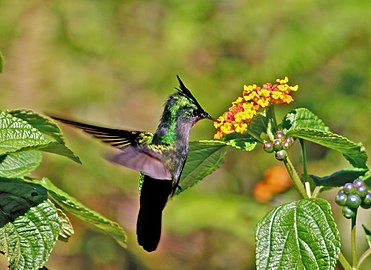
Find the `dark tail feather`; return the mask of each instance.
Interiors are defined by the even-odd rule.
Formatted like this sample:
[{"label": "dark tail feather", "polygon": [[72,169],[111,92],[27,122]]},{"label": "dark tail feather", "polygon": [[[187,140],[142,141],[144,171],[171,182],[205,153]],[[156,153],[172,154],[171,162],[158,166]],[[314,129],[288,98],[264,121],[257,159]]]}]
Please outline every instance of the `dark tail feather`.
[{"label": "dark tail feather", "polygon": [[162,180],[154,179],[145,175],[141,191],[140,200],[140,208],[138,216],[137,225],[137,238],[138,242],[146,251],[150,252],[156,250],[157,247],[160,240],[161,233],[162,213],[172,189],[172,181],[168,180]]}]

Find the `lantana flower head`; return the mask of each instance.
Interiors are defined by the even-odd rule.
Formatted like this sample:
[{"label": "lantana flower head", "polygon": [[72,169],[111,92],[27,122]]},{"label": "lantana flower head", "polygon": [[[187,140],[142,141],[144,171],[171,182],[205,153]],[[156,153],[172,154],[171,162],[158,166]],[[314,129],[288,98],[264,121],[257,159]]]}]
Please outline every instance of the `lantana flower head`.
[{"label": "lantana flower head", "polygon": [[292,91],[298,91],[298,85],[292,86],[288,85],[289,78],[287,76],[283,79],[277,79],[275,84],[269,83],[264,84],[260,87],[255,84],[249,85],[244,85],[242,95],[242,97],[238,97],[232,104],[228,111],[223,113],[214,123],[214,126],[217,130],[214,136],[215,139],[219,139],[225,135],[235,132],[243,134],[247,129],[249,123],[257,113],[260,108],[265,108],[274,104],[288,104],[294,101],[291,95],[290,95]]}]

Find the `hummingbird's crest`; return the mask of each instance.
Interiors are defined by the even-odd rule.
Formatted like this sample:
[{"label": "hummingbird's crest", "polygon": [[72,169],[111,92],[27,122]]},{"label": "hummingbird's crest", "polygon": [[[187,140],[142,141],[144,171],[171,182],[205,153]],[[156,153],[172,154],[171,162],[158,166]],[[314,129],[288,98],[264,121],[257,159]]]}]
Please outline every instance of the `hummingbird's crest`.
[{"label": "hummingbird's crest", "polygon": [[192,94],[190,91],[184,84],[178,75],[177,74],[177,78],[179,82],[179,88],[176,88],[179,94],[183,96],[184,96],[190,100],[199,108],[203,110],[200,105],[196,99]]}]

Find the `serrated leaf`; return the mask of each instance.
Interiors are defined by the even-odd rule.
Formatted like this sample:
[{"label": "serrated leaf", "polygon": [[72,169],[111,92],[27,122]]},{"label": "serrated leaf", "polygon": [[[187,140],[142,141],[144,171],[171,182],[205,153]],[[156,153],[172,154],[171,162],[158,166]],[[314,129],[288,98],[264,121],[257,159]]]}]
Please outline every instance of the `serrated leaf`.
[{"label": "serrated leaf", "polygon": [[1,111],[0,114],[0,155],[8,154],[14,152],[18,151],[25,148],[30,148],[39,146],[47,144],[49,142],[42,133],[25,121],[19,118],[13,116],[7,112]]},{"label": "serrated leaf", "polygon": [[323,146],[340,152],[349,161],[352,166],[359,168],[367,168],[366,162],[367,160],[367,155],[362,144],[360,143],[355,143],[342,136],[332,133],[333,132],[311,129],[290,129],[286,135],[289,136],[303,139]]},{"label": "serrated leaf", "polygon": [[2,227],[6,224],[13,221],[18,217],[26,213],[30,208],[39,204],[47,199],[47,193],[46,189],[40,186],[33,183],[26,182],[21,179],[12,179],[0,178],[0,227]]},{"label": "serrated leaf", "polygon": [[340,250],[340,236],[333,218],[330,205],[326,200],[320,199],[303,199],[298,201],[279,206],[270,211],[259,223],[257,228],[256,237],[257,245],[256,250],[257,262],[257,269],[334,269]]},{"label": "serrated leaf", "polygon": [[261,137],[262,134],[267,132],[268,127],[269,117],[265,116],[267,115],[265,114],[271,112],[269,111],[264,113],[259,113],[256,115],[254,117],[251,121],[248,126],[248,130],[247,134],[250,134],[258,141],[262,142]]},{"label": "serrated leaf", "polygon": [[282,126],[283,128],[288,130],[293,129],[306,129],[306,128],[324,131],[329,131],[329,127],[327,127],[321,119],[309,110],[305,108],[297,108],[292,111],[288,113],[287,113],[282,122]]},{"label": "serrated leaf", "polygon": [[48,199],[37,206],[32,208],[24,215],[19,217],[12,222],[7,224],[2,228],[0,230],[0,241],[2,250],[8,258],[10,269],[38,269],[44,266],[45,263],[48,259],[60,232],[61,227],[57,211],[53,203],[51,203]]},{"label": "serrated leaf", "polygon": [[366,226],[362,224],[363,229],[365,233],[367,242],[368,242],[369,248],[371,248],[371,232],[370,230],[366,228]]},{"label": "serrated leaf", "polygon": [[66,242],[67,242],[70,237],[74,234],[74,231],[71,223],[67,216],[61,209],[56,209],[58,210],[58,214],[61,225],[61,228],[58,239],[59,240]]},{"label": "serrated leaf", "polygon": [[223,164],[225,155],[228,147],[226,143],[219,141],[215,141],[212,140],[208,141],[202,141],[190,142],[188,156],[182,174],[179,184],[181,188],[178,189],[175,194],[179,194],[185,190],[192,186],[205,177],[213,172]]},{"label": "serrated leaf", "polygon": [[81,163],[78,157],[67,147],[66,147],[61,129],[54,123],[47,118],[41,115],[37,114],[30,110],[15,110],[8,112],[12,115],[25,121],[35,128],[44,135],[48,137],[54,141],[46,144],[39,148],[40,150],[48,152],[53,153],[67,157],[76,162]]},{"label": "serrated leaf", "polygon": [[40,152],[33,150],[28,150],[30,151],[25,151],[13,153],[6,155],[0,156],[0,177],[11,178],[15,178],[24,176],[31,172],[37,168],[41,162],[42,156]]},{"label": "serrated leaf", "polygon": [[257,140],[250,136],[246,136],[246,134],[241,134],[233,133],[235,134],[228,135],[224,137],[223,138],[222,142],[223,142],[227,145],[235,148],[240,150],[251,151],[255,148],[257,144]]},{"label": "serrated leaf", "polygon": [[118,224],[110,220],[97,212],[92,210],[84,205],[76,199],[71,196],[65,192],[56,187],[49,179],[43,178],[41,181],[37,180],[33,180],[37,183],[41,185],[48,190],[49,196],[59,205],[65,210],[69,212],[79,218],[91,224],[104,231],[114,239],[123,247],[126,247],[126,234],[122,227]]},{"label": "serrated leaf", "polygon": [[346,183],[351,182],[357,178],[363,175],[370,170],[367,169],[355,168],[352,169],[347,169],[338,171],[328,176],[320,177],[314,175],[310,175],[314,181],[317,186],[336,187],[342,186]]}]

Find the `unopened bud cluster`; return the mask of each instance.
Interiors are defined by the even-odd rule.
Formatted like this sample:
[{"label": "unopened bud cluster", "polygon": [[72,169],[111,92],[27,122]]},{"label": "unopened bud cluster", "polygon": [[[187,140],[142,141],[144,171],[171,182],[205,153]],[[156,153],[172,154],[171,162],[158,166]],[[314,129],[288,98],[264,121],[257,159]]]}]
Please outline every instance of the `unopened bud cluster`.
[{"label": "unopened bud cluster", "polygon": [[275,152],[275,155],[278,160],[282,160],[286,158],[286,150],[290,148],[294,142],[294,139],[291,137],[286,137],[285,133],[282,131],[277,131],[274,135],[274,140],[265,142],[263,147],[266,152],[270,153]]},{"label": "unopened bud cluster", "polygon": [[356,179],[351,183],[346,183],[339,191],[335,199],[336,203],[341,206],[343,206],[342,212],[345,217],[349,219],[355,217],[357,208],[360,206],[365,209],[371,208],[371,193],[362,179]]}]

